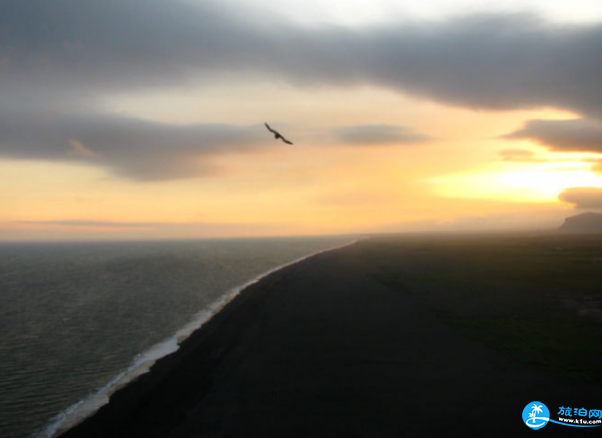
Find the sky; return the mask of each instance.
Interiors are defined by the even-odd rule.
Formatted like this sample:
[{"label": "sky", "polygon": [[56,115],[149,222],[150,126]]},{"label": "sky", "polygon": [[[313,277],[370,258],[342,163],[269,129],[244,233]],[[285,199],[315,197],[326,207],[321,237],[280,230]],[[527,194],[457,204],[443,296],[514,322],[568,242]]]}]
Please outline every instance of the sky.
[{"label": "sky", "polygon": [[[5,0],[0,9],[0,240],[101,240],[339,234],[447,230],[548,229],[558,227],[567,216],[602,208],[602,6],[598,0],[477,2],[473,0],[414,2],[386,0]],[[279,142],[264,128],[265,121],[295,144]]]}]

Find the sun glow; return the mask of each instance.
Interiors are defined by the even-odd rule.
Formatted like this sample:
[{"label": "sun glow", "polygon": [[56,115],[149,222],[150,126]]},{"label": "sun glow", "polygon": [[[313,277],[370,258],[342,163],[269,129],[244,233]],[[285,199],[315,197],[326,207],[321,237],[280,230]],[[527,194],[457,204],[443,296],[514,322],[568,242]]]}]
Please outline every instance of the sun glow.
[{"label": "sun glow", "polygon": [[512,172],[501,176],[500,181],[505,185],[522,189],[527,189],[539,193],[546,198],[556,198],[562,191],[572,187],[602,187],[602,177],[593,173],[586,168],[590,166],[588,163],[565,163],[562,168],[546,166],[539,169],[534,169]]},{"label": "sun glow", "polygon": [[434,185],[434,190],[439,196],[476,199],[494,199],[519,202],[544,202],[557,201],[558,194],[567,189],[573,187],[602,187],[602,176],[589,170],[591,163],[569,162],[562,163],[548,163],[537,166],[521,166],[518,170],[515,165],[507,169],[500,169],[470,174],[449,175],[430,179],[428,182]]}]

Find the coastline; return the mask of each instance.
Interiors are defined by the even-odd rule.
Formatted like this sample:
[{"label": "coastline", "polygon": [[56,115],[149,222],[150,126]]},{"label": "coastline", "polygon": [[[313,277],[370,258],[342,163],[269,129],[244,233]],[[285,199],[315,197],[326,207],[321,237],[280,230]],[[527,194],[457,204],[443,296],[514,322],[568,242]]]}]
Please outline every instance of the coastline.
[{"label": "coastline", "polygon": [[35,438],[54,438],[60,436],[95,414],[102,407],[109,403],[112,395],[148,372],[158,360],[173,354],[179,350],[182,343],[217,314],[243,291],[250,286],[260,281],[264,278],[280,270],[322,253],[346,247],[364,239],[359,238],[346,243],[314,252],[268,270],[256,276],[250,280],[227,291],[220,297],[196,314],[194,318],[171,336],[141,352],[133,359],[130,365],[103,387],[98,389],[61,412],[40,430],[34,433]]},{"label": "coastline", "polygon": [[177,352],[159,359],[148,373],[113,394],[110,401],[94,415],[59,436],[68,438],[106,436],[141,437],[246,436],[250,435],[317,436],[399,436],[405,433],[449,433],[485,432],[491,436],[507,436],[527,429],[518,416],[526,404],[537,399],[560,404],[583,404],[599,399],[599,386],[571,382],[515,362],[505,355],[463,338],[454,330],[438,321],[420,299],[411,293],[384,284],[376,279],[377,267],[366,260],[366,243],[358,242],[342,248],[324,252],[278,270],[246,288],[205,324],[184,341]]}]

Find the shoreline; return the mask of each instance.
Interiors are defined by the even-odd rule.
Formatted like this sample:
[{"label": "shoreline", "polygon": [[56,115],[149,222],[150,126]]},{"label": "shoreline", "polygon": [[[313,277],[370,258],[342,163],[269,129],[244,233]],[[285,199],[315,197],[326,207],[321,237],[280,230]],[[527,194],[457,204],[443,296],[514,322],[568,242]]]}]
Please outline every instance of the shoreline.
[{"label": "shoreline", "polygon": [[540,399],[551,407],[572,404],[598,409],[599,386],[572,382],[514,361],[506,355],[464,338],[436,318],[422,300],[411,292],[388,286],[376,280],[377,267],[367,254],[368,240],[319,254],[278,270],[246,288],[205,324],[184,341],[177,352],[159,359],[149,372],[113,394],[111,401],[95,414],[59,436],[67,438],[87,437],[165,437],[246,436],[250,433],[263,436],[398,436],[409,433],[456,434],[487,431],[490,436],[512,436],[529,429],[520,421],[519,414],[527,403]]},{"label": "shoreline", "polygon": [[358,238],[350,242],[314,252],[284,264],[275,267],[256,276],[250,280],[227,291],[220,297],[196,314],[192,320],[170,336],[136,355],[129,366],[118,374],[105,385],[57,414],[50,422],[32,435],[36,438],[54,438],[59,437],[98,412],[101,408],[109,403],[112,395],[132,383],[141,376],[148,373],[156,362],[177,352],[185,341],[220,312],[234,299],[250,286],[259,282],[266,277],[280,270],[320,254],[349,246],[366,238]]}]

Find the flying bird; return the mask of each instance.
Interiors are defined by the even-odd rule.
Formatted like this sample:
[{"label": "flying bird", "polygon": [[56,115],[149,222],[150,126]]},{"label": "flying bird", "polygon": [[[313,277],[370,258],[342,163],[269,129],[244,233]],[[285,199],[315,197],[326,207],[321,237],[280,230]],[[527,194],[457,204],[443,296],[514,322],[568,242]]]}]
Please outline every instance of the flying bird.
[{"label": "flying bird", "polygon": [[282,136],[279,132],[273,129],[266,123],[264,123],[266,127],[269,131],[273,133],[276,140],[280,139],[284,142],[291,145],[294,144]]}]

